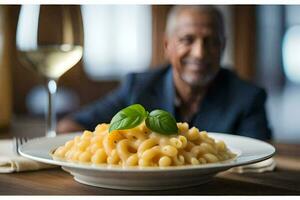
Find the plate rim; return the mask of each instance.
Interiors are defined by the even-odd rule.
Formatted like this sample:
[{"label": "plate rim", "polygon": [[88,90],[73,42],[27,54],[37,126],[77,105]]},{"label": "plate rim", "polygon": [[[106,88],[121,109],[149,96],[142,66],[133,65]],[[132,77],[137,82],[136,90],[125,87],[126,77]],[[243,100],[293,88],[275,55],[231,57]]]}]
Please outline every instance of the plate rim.
[{"label": "plate rim", "polygon": [[23,152],[24,148],[29,144],[38,140],[53,139],[60,137],[71,137],[82,133],[80,132],[74,132],[67,134],[62,134],[55,137],[50,138],[46,137],[40,137],[31,139],[26,143],[24,145],[20,146],[19,151],[21,155],[27,158],[37,161],[58,166],[71,168],[83,170],[102,171],[119,172],[154,172],[177,171],[200,170],[211,169],[229,169],[234,167],[246,165],[251,164],[265,160],[269,158],[273,157],[276,152],[276,150],[274,146],[264,141],[244,136],[223,133],[215,132],[208,132],[209,135],[217,135],[227,137],[234,137],[252,140],[256,142],[262,143],[272,149],[272,153],[262,156],[258,158],[246,161],[242,161],[238,162],[238,159],[244,155],[240,155],[240,157],[237,157],[229,162],[227,161],[221,162],[202,165],[188,165],[180,166],[158,167],[141,167],[137,166],[133,167],[126,167],[109,165],[105,164],[101,165],[95,165],[71,162],[67,162],[62,160],[55,160],[51,157],[49,151],[49,155],[51,159],[33,156],[29,154]]}]

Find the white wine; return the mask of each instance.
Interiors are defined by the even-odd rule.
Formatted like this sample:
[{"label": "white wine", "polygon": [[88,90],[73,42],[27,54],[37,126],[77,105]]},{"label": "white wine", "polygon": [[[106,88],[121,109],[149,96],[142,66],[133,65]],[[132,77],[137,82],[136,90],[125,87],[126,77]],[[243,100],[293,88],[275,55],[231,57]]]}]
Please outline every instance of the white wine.
[{"label": "white wine", "polygon": [[50,45],[40,46],[35,50],[24,51],[20,51],[20,56],[21,60],[26,62],[30,67],[47,78],[52,79],[57,79],[61,76],[68,70],[74,66],[81,58],[83,49],[82,46],[76,45],[69,45],[65,44],[63,45]]}]

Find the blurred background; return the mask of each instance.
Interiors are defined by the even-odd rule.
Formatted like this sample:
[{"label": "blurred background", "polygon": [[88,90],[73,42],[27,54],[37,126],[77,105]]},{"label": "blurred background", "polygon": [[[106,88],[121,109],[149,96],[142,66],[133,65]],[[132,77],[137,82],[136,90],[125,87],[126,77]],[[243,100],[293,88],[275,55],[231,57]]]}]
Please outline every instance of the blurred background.
[{"label": "blurred background", "polygon": [[[270,125],[273,131],[275,141],[291,143],[300,143],[300,5],[218,5],[224,16],[226,25],[227,46],[222,61],[223,67],[234,70],[242,78],[252,82],[266,89],[268,93],[267,109]],[[158,67],[166,62],[163,49],[163,39],[166,17],[171,5],[74,5],[70,7],[71,12],[81,11],[83,28],[83,37],[84,51],[82,60],[74,67],[65,73],[58,81],[58,92],[55,106],[59,118],[77,109],[81,106],[102,97],[118,86],[123,76],[132,71],[143,71],[149,68]],[[21,122],[30,126],[39,126],[43,122],[45,109],[47,104],[47,95],[41,78],[34,72],[25,68],[17,58],[15,37],[20,6],[14,5],[0,5],[0,136],[2,131],[15,128],[16,124]],[[59,16],[44,12],[44,24],[59,23]],[[53,32],[39,32],[40,37],[54,37]],[[59,9],[59,6],[43,6],[43,9],[50,10]],[[32,22],[26,20],[23,25],[30,30]]]}]

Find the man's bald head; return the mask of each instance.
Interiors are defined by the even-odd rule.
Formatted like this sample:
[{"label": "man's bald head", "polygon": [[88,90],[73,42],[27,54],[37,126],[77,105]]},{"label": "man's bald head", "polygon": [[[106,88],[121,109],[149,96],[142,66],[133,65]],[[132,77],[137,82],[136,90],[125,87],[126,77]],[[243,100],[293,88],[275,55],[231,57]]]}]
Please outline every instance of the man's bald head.
[{"label": "man's bald head", "polygon": [[207,14],[211,16],[213,20],[213,26],[217,29],[219,33],[220,39],[223,43],[225,40],[225,33],[224,22],[223,17],[221,13],[215,6],[203,5],[179,5],[172,7],[168,15],[167,20],[166,30],[166,34],[168,37],[172,35],[176,30],[178,28],[177,23],[178,17],[184,12],[195,12],[201,14]]}]

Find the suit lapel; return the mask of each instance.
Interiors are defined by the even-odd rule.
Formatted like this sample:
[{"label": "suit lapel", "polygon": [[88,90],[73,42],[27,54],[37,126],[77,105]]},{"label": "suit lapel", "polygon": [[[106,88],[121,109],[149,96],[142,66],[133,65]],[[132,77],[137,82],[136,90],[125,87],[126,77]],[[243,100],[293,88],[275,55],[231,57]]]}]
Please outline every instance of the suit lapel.
[{"label": "suit lapel", "polygon": [[150,91],[148,90],[143,91],[139,101],[148,111],[151,111],[155,109],[161,109],[165,110],[169,112],[173,115],[175,114],[174,107],[174,101],[173,103],[174,97],[174,88],[172,74],[172,67],[168,67],[167,71],[166,72],[162,77],[162,78],[157,80],[156,82],[152,83],[154,85]]},{"label": "suit lapel", "polygon": [[161,99],[161,107],[163,108],[174,116],[175,115],[174,104],[175,94],[175,90],[173,82],[173,78],[172,69],[171,66],[169,70],[168,70],[166,75],[163,81],[162,89],[160,88],[159,88]]},{"label": "suit lapel", "polygon": [[226,88],[227,86],[224,81],[223,82],[224,78],[222,75],[222,71],[220,70],[213,85],[210,87],[207,93],[204,98],[202,103],[197,113],[192,122],[192,124],[202,130],[215,131],[219,130],[220,125],[224,119],[222,121],[223,114],[224,112],[227,99],[226,96]]}]

